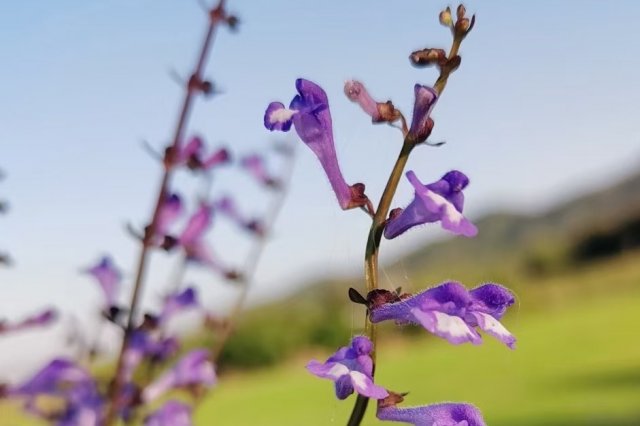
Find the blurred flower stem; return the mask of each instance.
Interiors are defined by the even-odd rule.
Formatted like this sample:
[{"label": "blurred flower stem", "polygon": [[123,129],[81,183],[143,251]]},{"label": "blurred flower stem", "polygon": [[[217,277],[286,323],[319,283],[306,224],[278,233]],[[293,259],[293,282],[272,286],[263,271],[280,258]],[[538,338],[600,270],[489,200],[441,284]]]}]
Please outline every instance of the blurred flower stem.
[{"label": "blurred flower stem", "polygon": [[164,171],[159,186],[151,220],[143,238],[139,257],[135,281],[129,308],[130,308],[114,377],[109,394],[109,402],[105,422],[106,426],[113,425],[116,417],[117,407],[117,400],[123,384],[123,375],[124,355],[137,317],[139,300],[141,295],[147,264],[149,251],[154,237],[160,210],[169,186],[173,168],[171,154],[179,152],[193,102],[200,89],[198,83],[203,81],[203,74],[207,56],[213,41],[216,29],[219,23],[219,13],[224,6],[224,0],[221,1],[209,11],[209,22],[202,43],[196,65],[189,80],[185,85],[184,98],[177,122],[171,146],[166,152]]},{"label": "blurred flower stem", "polygon": [[[385,224],[393,198],[395,194],[406,164],[413,149],[417,145],[408,137],[408,132],[403,129],[404,142],[398,157],[394,165],[378,205],[368,234],[365,252],[364,270],[367,294],[378,288],[378,259],[380,246]],[[352,426],[360,425],[367,408],[369,398],[358,394],[357,398],[347,425]],[[365,333],[374,345],[370,355],[373,362],[372,376],[375,375],[376,363],[376,326],[370,322],[368,312],[365,316]],[[434,90],[440,95],[445,89],[449,77],[454,68],[442,68],[439,76],[434,86]],[[452,45],[448,56],[449,60],[457,56],[464,35],[454,33]]]},{"label": "blurred flower stem", "polygon": [[236,322],[245,305],[250,290],[253,283],[256,271],[271,234],[276,221],[286,200],[292,178],[295,161],[295,150],[293,147],[290,152],[285,157],[283,171],[279,178],[281,186],[273,197],[265,215],[264,229],[264,233],[258,236],[248,255],[242,272],[238,279],[238,283],[240,286],[240,292],[224,324],[220,338],[216,341],[211,351],[211,360],[216,365],[225,345],[232,333]]}]

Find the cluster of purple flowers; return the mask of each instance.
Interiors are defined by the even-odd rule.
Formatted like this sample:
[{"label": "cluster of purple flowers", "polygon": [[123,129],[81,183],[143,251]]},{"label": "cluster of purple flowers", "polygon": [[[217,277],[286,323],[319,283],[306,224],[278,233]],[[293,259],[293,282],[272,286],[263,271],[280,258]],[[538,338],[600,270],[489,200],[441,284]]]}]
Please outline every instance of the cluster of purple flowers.
[{"label": "cluster of purple flowers", "polygon": [[[412,53],[410,59],[416,67],[435,65],[440,69],[440,78],[434,87],[418,84],[414,86],[415,98],[410,126],[391,101],[377,102],[360,81],[348,81],[343,90],[348,99],[358,104],[374,123],[400,123],[404,139],[403,150],[376,210],[365,193],[365,185],[361,183],[350,185],[345,181],[336,153],[328,97],[320,86],[306,79],[298,79],[295,85],[298,93],[286,108],[282,102],[273,102],[267,107],[263,123],[268,130],[288,131],[293,127],[300,138],[318,158],[342,209],[363,208],[373,219],[367,245],[366,262],[374,269],[369,271],[368,294],[365,298],[352,288],[349,292],[350,299],[367,307],[367,320],[373,323],[391,320],[401,325],[416,324],[454,344],[470,343],[479,345],[482,341],[478,329],[498,339],[510,348],[514,349],[516,339],[499,321],[514,301],[514,295],[502,285],[487,283],[470,290],[456,282],[447,282],[412,295],[377,288],[377,263],[369,260],[376,256],[381,236],[392,240],[418,225],[437,223],[451,233],[468,237],[476,236],[478,229],[463,215],[464,201],[463,190],[469,185],[469,178],[462,172],[455,170],[448,171],[437,181],[425,185],[412,170],[405,175],[414,189],[414,199],[404,208],[388,209],[407,156],[418,144],[437,145],[427,142],[435,124],[430,115],[449,76],[460,64],[459,45],[475,23],[475,18],[467,19],[464,7],[459,6],[454,24],[449,7],[440,14],[440,22],[451,29],[454,39],[451,55],[441,49],[426,49]],[[398,408],[404,396],[386,389],[374,382],[375,360],[372,355],[374,348],[369,336],[356,336],[348,346],[340,349],[323,363],[313,359],[306,367],[313,375],[334,381],[337,399],[345,399],[355,391],[365,403],[355,407],[348,425],[360,423],[368,399],[378,400],[377,417],[381,420],[432,426],[480,426],[485,424],[479,409],[467,403],[445,403],[408,408]]]}]

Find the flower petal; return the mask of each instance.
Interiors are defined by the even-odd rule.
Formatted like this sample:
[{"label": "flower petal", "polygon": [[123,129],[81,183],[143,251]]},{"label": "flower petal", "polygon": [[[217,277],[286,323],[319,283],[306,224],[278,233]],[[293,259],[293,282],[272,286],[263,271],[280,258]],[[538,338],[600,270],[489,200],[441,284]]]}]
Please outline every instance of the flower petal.
[{"label": "flower petal", "polygon": [[272,131],[277,130],[285,132],[289,130],[292,124],[292,116],[298,112],[295,110],[285,108],[284,104],[277,102],[270,103],[265,112],[264,119],[264,124],[266,128]]},{"label": "flower petal", "polygon": [[400,408],[394,405],[383,407],[379,406],[376,414],[379,420],[409,423],[415,426],[487,426],[479,410],[474,406],[470,404],[460,403],[441,403],[437,404],[413,407]]},{"label": "flower petal", "polygon": [[366,375],[360,372],[356,371],[351,371],[349,374],[353,386],[356,392],[364,396],[375,399],[381,399],[386,397],[389,395],[385,388],[374,384],[372,380]]},{"label": "flower petal", "polygon": [[318,377],[336,380],[341,377],[349,374],[349,369],[344,365],[338,362],[334,362],[322,363],[316,360],[312,360],[306,365],[307,370]]},{"label": "flower petal", "polygon": [[495,337],[512,349],[515,349],[516,338],[496,319],[492,316],[488,314],[480,312],[471,312],[470,314],[475,318],[480,328],[487,333]]},{"label": "flower petal", "polygon": [[432,333],[436,335],[444,338],[453,344],[459,344],[469,342],[476,344],[481,344],[481,336],[460,317],[446,314],[442,312],[429,310],[425,311],[415,308],[410,311],[418,322],[425,328]]}]

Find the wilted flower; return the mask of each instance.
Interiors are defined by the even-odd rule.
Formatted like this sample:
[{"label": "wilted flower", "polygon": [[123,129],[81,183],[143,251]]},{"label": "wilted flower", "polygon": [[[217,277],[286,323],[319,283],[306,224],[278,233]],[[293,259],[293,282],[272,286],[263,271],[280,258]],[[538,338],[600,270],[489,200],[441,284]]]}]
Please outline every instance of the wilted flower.
[{"label": "wilted flower", "polygon": [[286,109],[282,103],[274,102],[269,105],[265,113],[264,124],[270,130],[277,130],[288,131],[293,123],[297,133],[304,143],[312,150],[319,160],[327,176],[342,209],[349,209],[365,206],[368,200],[364,192],[364,184],[358,183],[350,186],[345,181],[339,166],[332,133],[332,123],[327,96],[322,88],[309,80],[296,79],[296,87],[299,93],[292,100],[289,109]]},{"label": "wilted flower", "polygon": [[370,340],[363,336],[357,336],[352,339],[350,346],[340,348],[335,354],[330,357],[323,363],[313,360],[308,363],[307,368],[311,373],[319,377],[333,380],[335,384],[335,391],[338,399],[345,399],[355,391],[364,396],[376,399],[385,398],[389,394],[383,387],[373,384],[372,373],[373,363],[370,355],[373,346]]},{"label": "wilted flower", "polygon": [[400,119],[400,113],[396,110],[391,102],[377,102],[371,97],[366,88],[361,82],[350,80],[345,83],[344,90],[346,96],[352,101],[358,103],[363,110],[372,118],[372,123],[391,122]]},{"label": "wilted flower", "polygon": [[191,415],[191,408],[186,404],[176,401],[170,400],[145,419],[144,426],[192,426]]},{"label": "wilted flower", "polygon": [[209,358],[208,350],[198,349],[187,354],[176,363],[175,366],[165,373],[144,389],[142,396],[143,400],[147,402],[154,400],[169,390],[175,388],[199,385],[207,388],[213,386],[216,382],[216,375],[214,367]]},{"label": "wilted flower", "polygon": [[438,97],[437,91],[430,87],[417,84],[414,86],[415,100],[411,126],[407,135],[407,139],[414,143],[423,143],[430,135],[434,125],[433,121],[430,116]]},{"label": "wilted flower", "polygon": [[481,413],[476,407],[470,404],[462,403],[443,403],[413,407],[399,408],[395,405],[402,401],[402,396],[391,392],[390,396],[382,400],[378,401],[377,416],[379,420],[407,423],[417,426],[486,426]]},{"label": "wilted flower", "polygon": [[447,282],[412,296],[401,297],[380,289],[370,301],[369,312],[371,322],[376,323],[387,320],[394,320],[400,324],[412,323],[421,325],[430,332],[445,339],[454,344],[468,343],[481,344],[481,337],[475,329],[477,327],[497,338],[513,350],[517,339],[499,322],[508,307],[514,303],[515,299],[511,292],[503,286],[490,283],[482,285],[470,291],[457,282]]},{"label": "wilted flower", "polygon": [[115,301],[121,279],[121,274],[109,256],[105,256],[100,260],[98,264],[86,270],[85,272],[93,276],[97,280],[103,291],[105,298],[105,302],[106,308],[108,308],[115,305]]},{"label": "wilted flower", "polygon": [[438,181],[427,185],[423,185],[413,171],[407,171],[406,176],[415,189],[415,198],[406,208],[389,219],[385,227],[384,236],[388,239],[392,239],[403,233],[414,226],[429,223],[440,221],[443,228],[451,232],[473,238],[477,233],[477,228],[467,219],[462,214],[464,199],[464,195],[462,191],[469,183],[468,177],[461,172],[453,170],[447,173]]}]

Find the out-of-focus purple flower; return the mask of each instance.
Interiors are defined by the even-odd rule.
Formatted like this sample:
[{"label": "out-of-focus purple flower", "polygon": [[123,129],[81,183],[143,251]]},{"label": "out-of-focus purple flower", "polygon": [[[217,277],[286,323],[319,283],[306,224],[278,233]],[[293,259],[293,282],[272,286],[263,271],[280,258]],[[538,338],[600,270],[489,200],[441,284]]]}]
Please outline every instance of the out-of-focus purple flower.
[{"label": "out-of-focus purple flower", "polygon": [[357,336],[352,339],[350,346],[342,347],[323,363],[312,359],[307,365],[307,369],[316,376],[333,380],[335,384],[335,391],[338,399],[345,399],[355,391],[364,396],[375,399],[380,399],[385,397],[389,394],[384,388],[374,384],[372,377],[372,360],[370,356],[372,349],[372,342],[364,336]]},{"label": "out-of-focus purple flower", "polygon": [[169,320],[169,318],[178,312],[198,306],[198,302],[196,289],[192,287],[189,287],[181,291],[170,294],[165,297],[163,307],[159,317],[161,322],[165,322]]},{"label": "out-of-focus purple flower", "polygon": [[183,207],[181,199],[178,194],[173,193],[165,195],[159,210],[156,225],[155,233],[161,238],[168,234],[170,228],[181,215],[183,211]]},{"label": "out-of-focus purple flower", "polygon": [[414,226],[440,221],[443,228],[451,232],[473,238],[477,233],[477,228],[467,219],[462,214],[464,200],[463,189],[468,185],[469,181],[466,175],[458,171],[451,171],[447,173],[438,181],[427,185],[423,185],[412,170],[405,174],[415,190],[414,200],[403,210],[388,220],[383,235],[388,239],[392,239],[403,233]]},{"label": "out-of-focus purple flower", "polygon": [[104,294],[105,300],[105,307],[108,308],[115,305],[117,294],[121,280],[121,273],[110,258],[111,257],[105,256],[94,266],[86,270],[85,272],[93,276],[98,282]]},{"label": "out-of-focus purple flower", "polygon": [[292,122],[297,133],[302,140],[314,153],[318,158],[327,176],[342,209],[349,209],[365,206],[368,200],[364,192],[364,185],[360,183],[351,186],[346,183],[339,166],[332,133],[332,123],[327,96],[322,88],[309,80],[296,79],[296,87],[299,94],[295,96],[291,102],[289,109],[285,109],[283,104],[278,102],[271,103],[267,109],[264,118],[265,126],[270,130],[277,130],[288,131]]},{"label": "out-of-focus purple flower", "polygon": [[43,395],[59,396],[78,388],[93,384],[93,380],[89,374],[83,369],[70,360],[60,358],[53,360],[40,370],[32,377],[21,384],[15,387],[9,389],[8,395],[32,397]]},{"label": "out-of-focus purple flower", "polygon": [[478,408],[470,404],[464,403],[443,403],[413,407],[398,408],[395,403],[402,401],[402,396],[392,393],[389,397],[378,402],[377,415],[378,419],[385,421],[392,421],[412,424],[415,426],[487,426]]},{"label": "out-of-focus purple flower", "polygon": [[241,167],[248,171],[251,176],[259,182],[267,187],[276,188],[280,186],[279,180],[270,175],[267,171],[264,158],[256,153],[242,157],[240,163]]},{"label": "out-of-focus purple flower", "polygon": [[192,170],[198,170],[207,171],[218,165],[224,164],[229,162],[231,158],[227,149],[223,148],[217,150],[207,155],[203,152],[205,147],[204,141],[199,136],[193,136],[183,147],[177,156],[176,165],[185,165]]},{"label": "out-of-focus purple flower", "polygon": [[482,285],[469,292],[458,282],[447,282],[414,295],[400,298],[388,291],[378,291],[369,306],[370,320],[375,323],[387,320],[394,320],[400,324],[412,323],[421,325],[430,332],[446,339],[451,343],[458,344],[469,342],[476,344],[481,344],[481,337],[475,329],[476,326],[503,342],[511,349],[515,348],[516,339],[499,321],[506,309],[514,303],[515,299],[511,292],[503,286],[491,283]]},{"label": "out-of-focus purple flower", "polygon": [[414,143],[420,143],[425,141],[430,135],[434,125],[433,120],[429,117],[432,111],[438,98],[437,92],[431,87],[416,84],[414,88],[415,98],[412,121],[407,138]]},{"label": "out-of-focus purple flower", "polygon": [[192,426],[191,415],[191,408],[186,404],[176,401],[170,400],[152,414],[145,419],[144,426]]},{"label": "out-of-focus purple flower", "polygon": [[208,388],[214,385],[217,380],[215,370],[213,365],[209,358],[208,350],[198,349],[187,354],[176,363],[174,367],[169,370],[148,386],[144,390],[142,394],[142,398],[146,403],[154,400],[169,390],[175,388],[194,385],[200,385]]},{"label": "out-of-focus purple flower", "polygon": [[203,238],[204,235],[211,225],[213,216],[213,209],[210,204],[202,203],[198,209],[190,218],[182,233],[180,235],[177,243],[184,247],[189,245]]},{"label": "out-of-focus purple flower", "polygon": [[259,220],[251,219],[246,219],[238,210],[232,198],[227,196],[224,196],[214,202],[214,209],[228,217],[238,225],[248,231],[257,235],[264,235],[264,228],[262,224]]},{"label": "out-of-focus purple flower", "polygon": [[43,311],[28,317],[14,324],[7,324],[0,321],[0,334],[19,331],[35,327],[45,326],[50,324],[57,319],[57,312],[53,309],[47,309]]},{"label": "out-of-focus purple flower", "polygon": [[176,354],[179,348],[179,343],[175,337],[166,337],[156,336],[144,330],[137,329],[133,331],[124,354],[123,365],[123,376],[126,382],[131,380],[135,370],[142,361],[147,358],[153,361],[163,361]]}]

